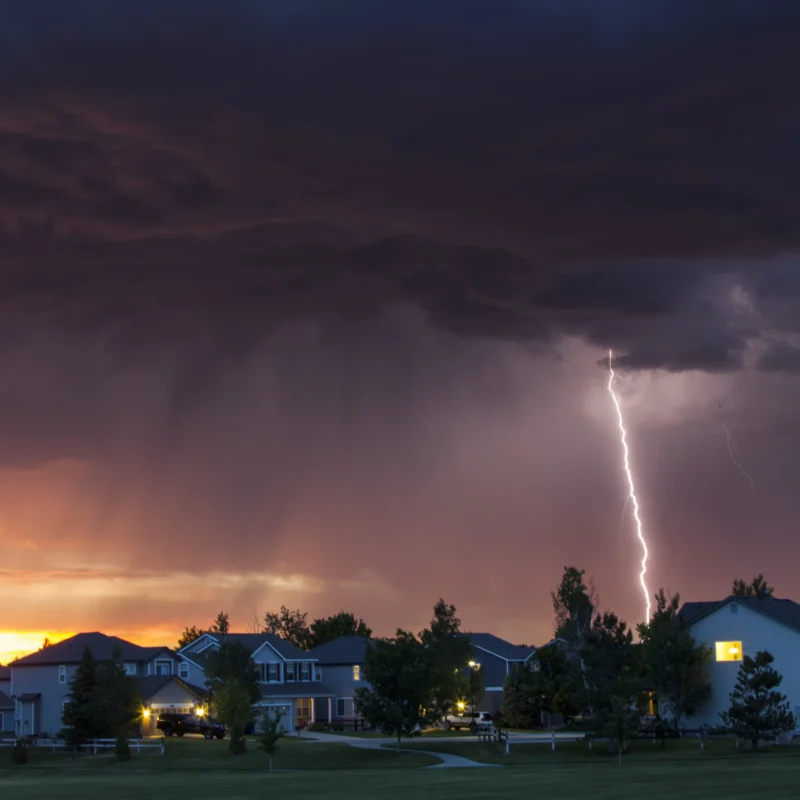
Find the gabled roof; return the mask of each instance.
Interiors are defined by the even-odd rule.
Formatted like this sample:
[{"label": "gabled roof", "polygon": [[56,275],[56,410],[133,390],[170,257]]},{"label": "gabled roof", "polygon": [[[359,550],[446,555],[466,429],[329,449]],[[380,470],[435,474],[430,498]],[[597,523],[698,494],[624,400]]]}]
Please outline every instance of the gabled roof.
[{"label": "gabled roof", "polygon": [[208,693],[204,690],[189,683],[173,675],[166,676],[162,675],[152,675],[150,676],[140,676],[136,678],[137,686],[142,700],[146,702],[165,686],[173,682],[185,689],[197,699],[203,700]]},{"label": "gabled roof", "polygon": [[13,710],[15,705],[13,701],[4,692],[0,691],[0,711],[4,711]]},{"label": "gabled roof", "polygon": [[122,662],[147,662],[162,653],[173,653],[168,647],[143,647],[114,636],[110,636],[97,632],[81,633],[13,661],[10,666],[14,667],[79,663],[82,657],[85,647],[89,647],[96,661],[110,661],[114,647],[120,647]]},{"label": "gabled roof", "polygon": [[370,640],[359,636],[342,636],[308,651],[308,656],[316,659],[320,665],[359,665],[364,663]]},{"label": "gabled roof", "polygon": [[731,595],[721,601],[695,602],[685,603],[679,610],[678,615],[684,623],[690,626],[733,602],[757,612],[791,629],[800,632],[800,604],[788,599],[767,598],[763,599]]},{"label": "gabled roof", "polygon": [[[264,633],[257,634],[251,633],[229,633],[224,635],[215,633],[208,633],[203,635],[211,643],[221,645],[224,640],[242,643],[253,655],[267,645],[274,649],[284,660],[314,660],[305,651],[289,642],[274,634]],[[198,664],[199,653],[187,653],[184,658]],[[180,656],[186,648],[182,648],[179,652]],[[196,644],[196,640],[185,647]]]},{"label": "gabled roof", "polygon": [[469,633],[470,642],[475,647],[506,661],[525,661],[529,656],[534,648],[526,647],[520,647],[489,633]]},{"label": "gabled roof", "polygon": [[0,665],[0,681],[5,681],[10,680],[11,676],[11,670],[9,666]]}]

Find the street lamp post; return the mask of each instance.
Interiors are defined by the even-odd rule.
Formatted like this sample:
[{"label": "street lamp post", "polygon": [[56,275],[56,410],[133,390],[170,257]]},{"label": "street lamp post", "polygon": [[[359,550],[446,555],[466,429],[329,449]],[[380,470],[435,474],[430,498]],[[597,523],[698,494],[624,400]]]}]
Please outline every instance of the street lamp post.
[{"label": "street lamp post", "polygon": [[474,674],[476,669],[480,670],[480,664],[472,659],[468,664],[470,668],[470,683],[471,701],[472,711],[474,715],[475,709],[475,693]]}]

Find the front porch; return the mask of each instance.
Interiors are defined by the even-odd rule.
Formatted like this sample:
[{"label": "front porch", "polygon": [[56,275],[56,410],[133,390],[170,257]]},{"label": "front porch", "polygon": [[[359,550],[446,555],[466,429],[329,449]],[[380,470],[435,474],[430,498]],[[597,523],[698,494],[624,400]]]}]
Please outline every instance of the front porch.
[{"label": "front porch", "polygon": [[319,682],[298,684],[266,684],[262,686],[262,699],[256,706],[261,709],[280,709],[283,727],[288,731],[307,728],[311,723],[331,720],[334,693]]}]

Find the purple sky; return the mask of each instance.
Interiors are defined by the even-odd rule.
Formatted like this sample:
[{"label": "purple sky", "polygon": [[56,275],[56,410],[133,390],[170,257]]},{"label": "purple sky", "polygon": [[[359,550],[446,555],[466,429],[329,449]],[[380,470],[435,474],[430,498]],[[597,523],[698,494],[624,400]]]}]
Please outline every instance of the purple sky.
[{"label": "purple sky", "polygon": [[[651,561],[648,580],[696,601],[724,596],[733,578],[763,571],[780,595],[798,597],[797,458],[800,441],[800,161],[797,157],[800,10],[796,2],[730,2],[721,18],[716,3],[651,0],[559,3],[531,0],[408,2],[134,2],[115,5],[26,1],[0,7],[0,70],[15,78],[0,85],[0,459],[0,632],[101,630],[168,644],[184,624],[205,624],[223,607],[236,626],[283,603],[319,615],[350,609],[382,634],[424,626],[439,595],[456,604],[466,627],[533,644],[548,639],[553,623],[549,595],[566,563],[593,575],[601,601],[635,623],[642,615],[636,534],[622,511],[626,492],[616,422],[600,360],[613,347]],[[756,497],[728,455],[723,424],[756,487]]]}]

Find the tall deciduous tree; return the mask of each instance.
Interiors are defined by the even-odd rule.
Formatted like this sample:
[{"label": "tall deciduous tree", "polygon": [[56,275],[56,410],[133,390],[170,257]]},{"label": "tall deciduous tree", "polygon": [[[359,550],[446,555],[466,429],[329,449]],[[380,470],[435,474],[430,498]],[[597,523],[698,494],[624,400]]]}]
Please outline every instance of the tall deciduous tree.
[{"label": "tall deciduous tree", "polygon": [[678,594],[668,597],[662,587],[655,596],[656,608],[649,622],[640,624],[638,630],[641,642],[642,665],[656,692],[661,706],[672,715],[676,729],[680,728],[680,721],[684,716],[693,714],[711,697],[711,686],[709,676],[710,651],[705,645],[696,643],[683,619],[679,616],[680,598]]},{"label": "tall deciduous tree", "polygon": [[351,613],[343,611],[329,617],[314,620],[310,627],[307,644],[309,649],[329,642],[343,636],[356,636],[368,639],[372,637],[372,631],[362,619],[358,619]]},{"label": "tall deciduous tree", "polygon": [[767,582],[762,573],[759,573],[753,580],[747,583],[741,578],[734,580],[732,588],[732,594],[738,596],[765,599],[772,597],[774,593],[774,589]]},{"label": "tall deciduous tree", "polygon": [[772,666],[774,659],[768,651],[758,651],[754,657],[745,656],[739,670],[736,685],[730,696],[731,705],[727,712],[721,714],[723,723],[741,737],[751,741],[753,749],[757,748],[759,740],[774,737],[783,732],[792,731],[796,723],[786,696],[778,690],[783,678]]},{"label": "tall deciduous tree", "polygon": [[211,626],[209,632],[225,636],[230,632],[229,617],[226,612],[220,611]]},{"label": "tall deciduous tree", "polygon": [[425,720],[434,685],[434,670],[429,652],[412,633],[398,630],[394,639],[378,639],[374,646],[368,649],[363,671],[364,679],[370,686],[355,689],[355,708],[366,721],[381,728],[384,733],[396,736],[398,753],[402,735],[410,735],[416,726]]},{"label": "tall deciduous tree", "polygon": [[291,610],[282,605],[278,613],[267,612],[265,616],[265,632],[276,635],[303,649],[307,649],[311,639],[311,634],[307,622],[308,614],[297,609]]},{"label": "tall deciduous tree", "polygon": [[63,722],[66,728],[65,737],[68,744],[74,747],[79,747],[98,735],[94,705],[98,680],[97,671],[97,664],[89,648],[85,647],[81,660],[75,672],[69,682],[69,691],[63,712]]},{"label": "tall deciduous tree", "polygon": [[246,746],[243,736],[244,728],[252,720],[252,695],[247,686],[235,679],[230,679],[217,686],[214,691],[213,706],[219,719],[226,723],[230,733],[229,748],[232,754],[237,755],[246,753]]},{"label": "tall deciduous tree", "polygon": [[207,685],[214,695],[215,703],[219,688],[235,682],[247,692],[251,704],[255,702],[260,698],[259,682],[260,678],[257,666],[253,663],[250,651],[242,642],[225,640],[219,648],[212,648],[209,652],[206,667]]},{"label": "tall deciduous tree", "polygon": [[457,617],[455,606],[446,603],[442,598],[435,605],[430,627],[420,632],[420,641],[428,650],[432,662],[434,684],[431,700],[431,711],[436,718],[444,716],[460,697],[467,697],[471,703],[474,695],[476,703],[483,694],[484,688],[480,670],[469,667],[471,651],[469,636],[461,631],[461,620]]},{"label": "tall deciduous tree", "polygon": [[198,639],[207,632],[194,626],[188,627],[187,625],[179,638],[176,649],[180,650]]}]

